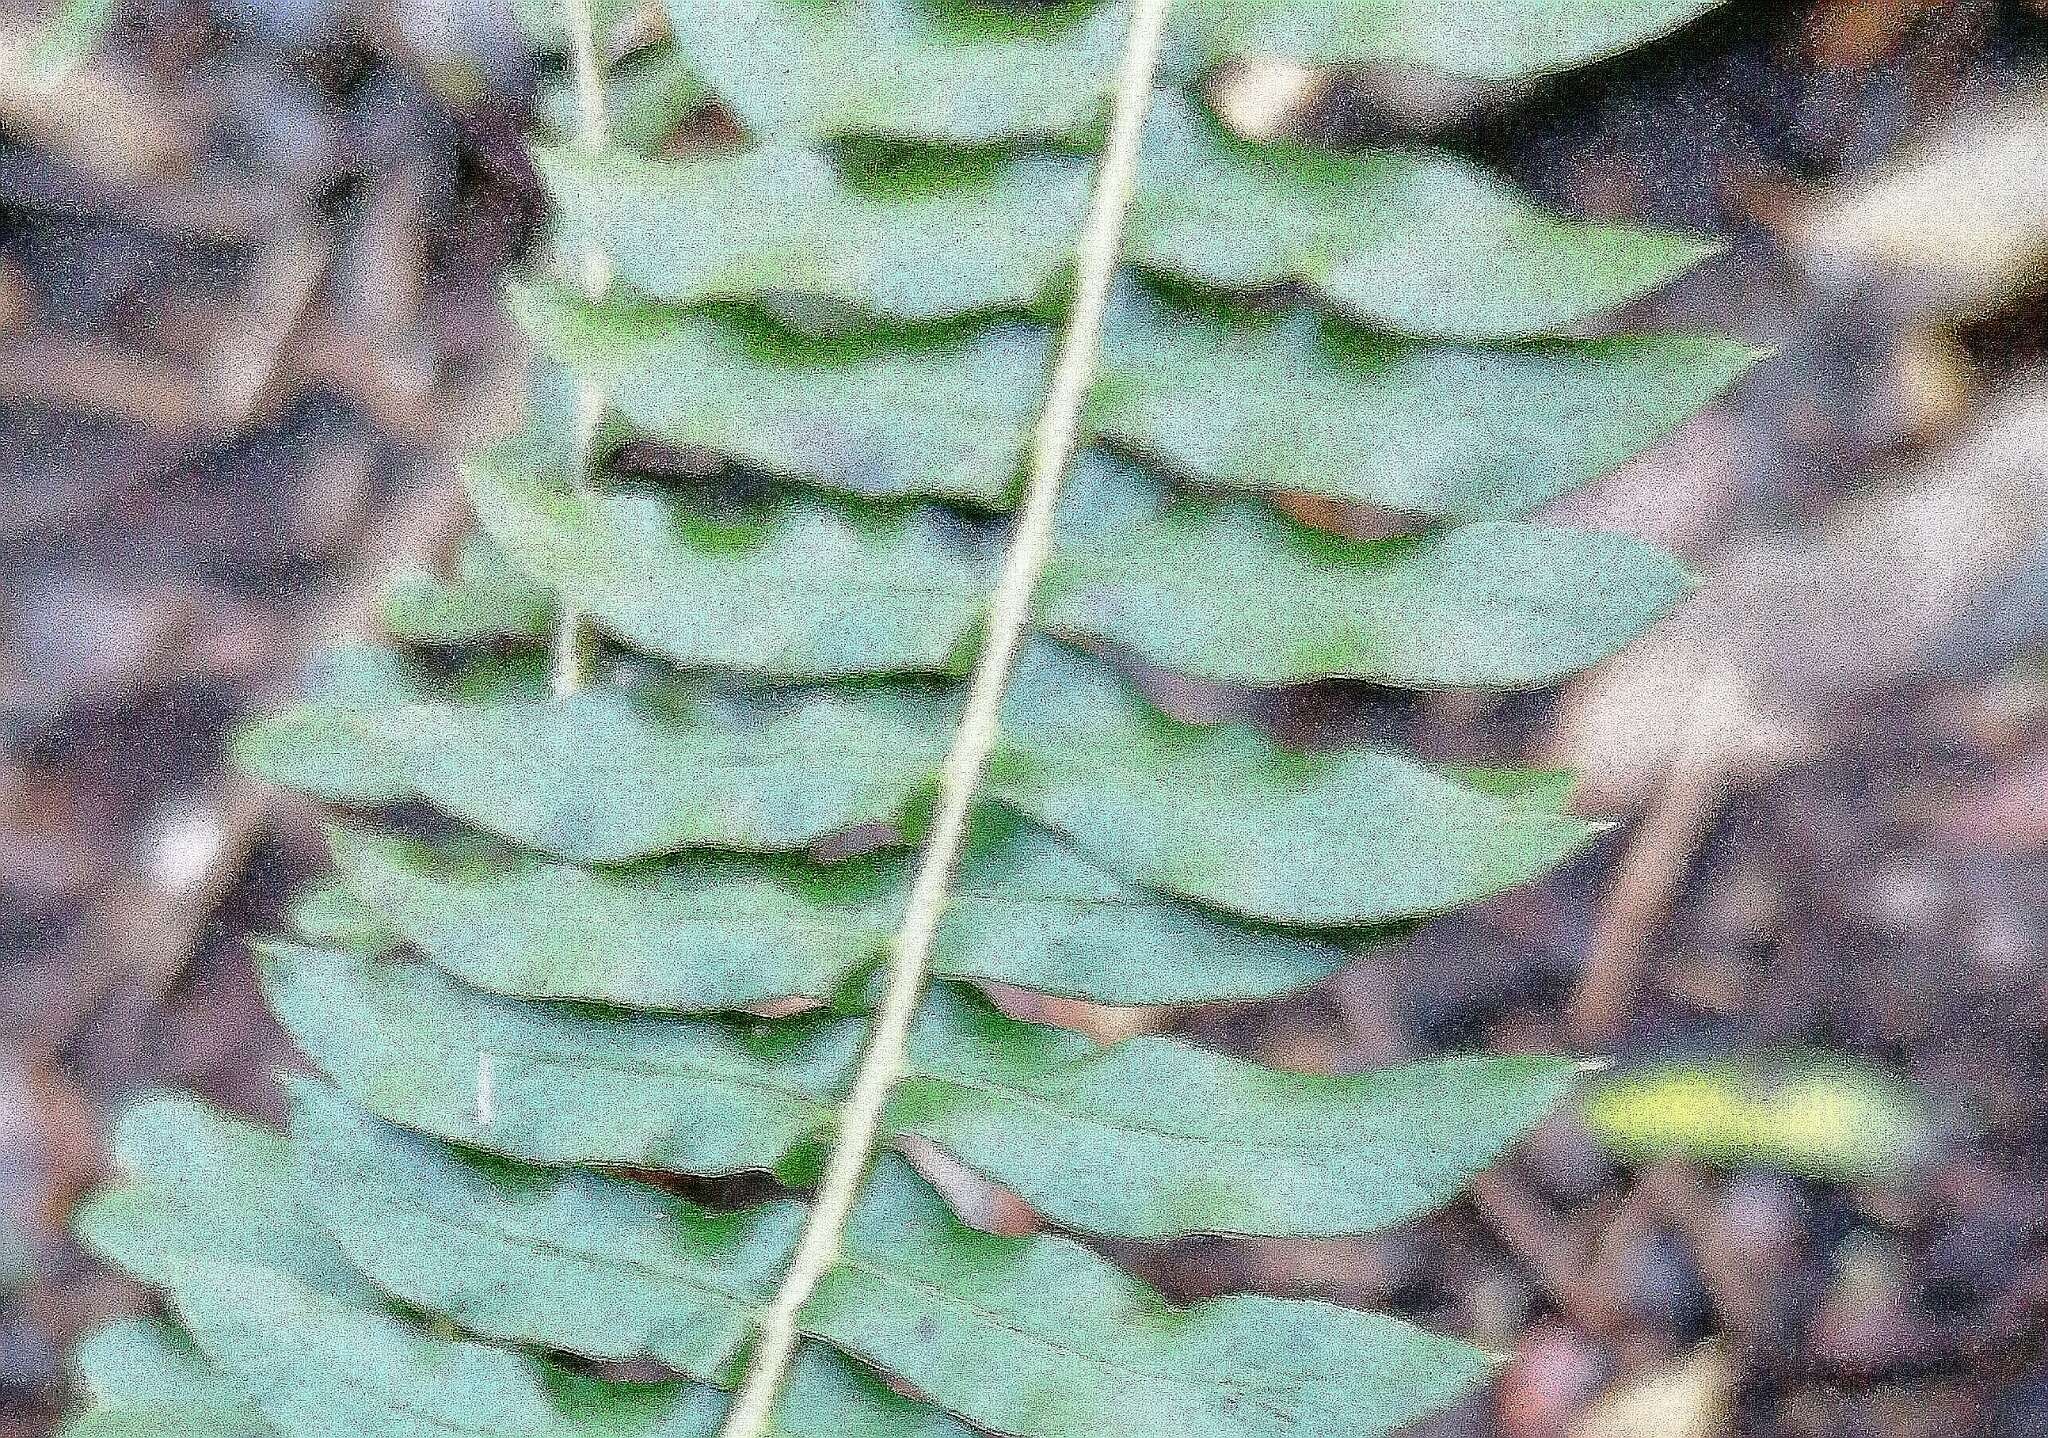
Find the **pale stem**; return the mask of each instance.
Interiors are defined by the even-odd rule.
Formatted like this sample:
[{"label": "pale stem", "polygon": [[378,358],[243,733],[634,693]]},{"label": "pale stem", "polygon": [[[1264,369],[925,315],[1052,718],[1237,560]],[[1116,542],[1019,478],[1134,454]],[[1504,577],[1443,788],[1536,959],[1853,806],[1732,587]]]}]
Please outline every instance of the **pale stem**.
[{"label": "pale stem", "polygon": [[[609,142],[606,103],[589,0],[562,0],[576,100],[578,147],[593,155],[603,151]],[[584,620],[579,611],[565,598],[561,603],[553,639],[551,687],[557,698],[575,694],[585,683]],[[576,420],[576,482],[581,485],[588,473],[603,406],[602,394],[587,382],[578,388]],[[594,241],[584,243],[573,261],[581,291],[593,302],[603,298],[611,279],[608,258]]]},{"label": "pale stem", "polygon": [[967,835],[969,813],[996,738],[1002,696],[1028,627],[1032,597],[1048,553],[1059,492],[1076,441],[1081,407],[1096,370],[1101,330],[1134,179],[1139,140],[1156,72],[1168,0],[1134,0],[1106,149],[1076,250],[1076,294],[1033,442],[1025,492],[1003,568],[991,598],[987,639],[972,676],[961,723],[941,770],[937,803],[901,927],[895,936],[882,999],[807,1221],[790,1268],[761,1320],[747,1373],[722,1430],[722,1438],[760,1438],[797,1344],[797,1312],[836,1258],[854,1200],[871,1159],[887,1097],[902,1071],[910,1026],[924,987],[930,951]]}]

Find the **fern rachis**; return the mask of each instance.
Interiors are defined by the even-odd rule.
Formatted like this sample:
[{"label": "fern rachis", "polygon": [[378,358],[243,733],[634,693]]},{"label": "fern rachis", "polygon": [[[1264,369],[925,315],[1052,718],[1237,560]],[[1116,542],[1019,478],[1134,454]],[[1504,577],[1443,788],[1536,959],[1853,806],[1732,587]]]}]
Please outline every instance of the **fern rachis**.
[{"label": "fern rachis", "polygon": [[[1743,347],[1695,335],[1556,337],[1700,257],[1689,240],[1552,220],[1459,161],[1398,151],[1337,156],[1231,137],[1204,107],[1199,80],[1215,62],[1258,51],[1510,75],[1578,61],[1683,22],[1708,0],[1405,1],[1189,0],[995,9],[882,0],[673,0],[667,40],[617,65],[615,151],[596,65],[618,5],[567,5],[577,142],[541,153],[577,283],[529,282],[514,302],[543,355],[525,430],[464,466],[482,530],[454,583],[412,581],[392,628],[438,660],[368,646],[339,651],[305,702],[244,736],[244,764],[353,812],[331,830],[341,882],[297,907],[298,939],[260,944],[267,997],[322,1077],[295,1081],[285,1137],[167,1098],[138,1105],[117,1135],[126,1180],[83,1211],[80,1228],[112,1261],[167,1290],[179,1327],[120,1325],[81,1352],[94,1402],[79,1430],[385,1435],[813,1434],[1218,1435],[1386,1433],[1450,1402],[1488,1371],[1478,1351],[1392,1319],[1296,1300],[1237,1295],[1179,1311],[1073,1238],[991,1236],[962,1224],[907,1158],[935,1150],[1084,1235],[1348,1234],[1396,1223],[1447,1200],[1569,1089],[1569,1060],[1471,1055],[1340,1077],[1280,1073],[1161,1037],[1104,1045],[1006,1013],[983,983],[1125,1004],[1265,997],[1328,974],[1374,935],[1539,875],[1591,837],[1552,775],[1440,768],[1382,749],[1292,753],[1249,724],[1177,724],[1135,682],[1158,670],[1254,686],[1338,676],[1407,686],[1540,684],[1606,655],[1683,593],[1682,571],[1642,544],[1526,523],[1530,508],[1648,446],[1742,372]],[[649,96],[711,95],[748,138],[727,151],[658,160]],[[710,481],[634,483],[612,457],[636,440],[680,448],[724,466]],[[1379,539],[1321,534],[1282,516],[1275,490],[1369,506]],[[653,1179],[772,1173],[793,1195],[705,1209]],[[587,1370],[611,1361],[662,1364],[667,1382]]]}]

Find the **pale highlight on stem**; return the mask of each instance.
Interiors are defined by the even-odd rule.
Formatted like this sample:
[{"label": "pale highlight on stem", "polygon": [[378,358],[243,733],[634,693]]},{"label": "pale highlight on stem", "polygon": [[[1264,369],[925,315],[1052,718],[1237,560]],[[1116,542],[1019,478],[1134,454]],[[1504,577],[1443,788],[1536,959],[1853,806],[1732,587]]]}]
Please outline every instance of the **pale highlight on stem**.
[{"label": "pale highlight on stem", "polygon": [[[581,149],[596,155],[608,146],[608,120],[595,32],[589,0],[562,0],[577,107],[577,142]],[[558,698],[578,692],[585,680],[583,617],[574,606],[564,600],[555,625],[550,687]],[[587,382],[578,389],[575,438],[579,485],[587,474],[604,403],[600,392]],[[592,302],[603,298],[611,279],[609,260],[594,241],[586,243],[573,260],[581,290]]]},{"label": "pale highlight on stem", "polygon": [[797,1312],[836,1258],[853,1203],[872,1156],[885,1102],[903,1067],[908,1035],[927,975],[930,952],[967,835],[969,813],[996,738],[1002,697],[1028,626],[1032,597],[1048,555],[1059,492],[1075,444],[1082,405],[1096,371],[1102,326],[1135,174],[1140,137],[1157,67],[1168,0],[1133,0],[1105,154],[1076,249],[1076,295],[1033,441],[1025,492],[1001,574],[992,594],[987,639],[972,676],[959,728],[941,769],[934,816],[892,952],[883,996],[802,1236],[785,1277],[759,1323],[756,1347],[720,1438],[760,1438],[797,1344]]}]

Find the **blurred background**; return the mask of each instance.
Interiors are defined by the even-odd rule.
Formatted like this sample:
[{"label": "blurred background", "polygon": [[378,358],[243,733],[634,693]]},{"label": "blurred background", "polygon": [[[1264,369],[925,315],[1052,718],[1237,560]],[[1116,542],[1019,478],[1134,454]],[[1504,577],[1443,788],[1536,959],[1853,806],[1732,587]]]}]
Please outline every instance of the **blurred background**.
[{"label": "blurred background", "polygon": [[[1444,922],[1299,996],[1203,1018],[1076,1007],[1055,1016],[1105,1035],[1167,1025],[1273,1064],[1341,1072],[1444,1046],[1569,1050],[1615,1057],[1587,1096],[1442,1217],[1363,1241],[1192,1240],[1116,1252],[1179,1299],[1245,1287],[1393,1308],[1512,1354],[1499,1388],[1428,1426],[1429,1438],[2041,1438],[2048,1433],[2048,174],[2048,5],[2017,0],[1737,0],[1663,44],[1563,79],[1507,90],[1364,75],[1290,94],[1313,133],[1341,142],[1421,135],[1490,161],[1565,211],[1710,231],[1728,249],[1630,320],[1730,330],[1777,352],[1729,402],[1552,515],[1660,541],[1703,575],[1698,599],[1629,654],[1557,695],[1402,699],[1334,683],[1261,698],[1262,720],[1302,741],[1398,735],[1436,756],[1568,763],[1585,773],[1582,807],[1627,822],[1555,879]],[[45,8],[0,6],[0,1438],[46,1434],[65,1410],[64,1350],[82,1327],[147,1301],[65,1237],[67,1211],[104,1171],[109,1114],[139,1087],[170,1084],[272,1118],[289,1049],[257,1003],[242,945],[320,865],[312,816],[234,777],[220,758],[231,725],[274,700],[325,637],[369,622],[395,576],[442,563],[462,521],[448,454],[501,421],[520,365],[496,288],[543,231],[520,139],[559,78],[489,0],[123,0],[92,56],[51,86]]]}]

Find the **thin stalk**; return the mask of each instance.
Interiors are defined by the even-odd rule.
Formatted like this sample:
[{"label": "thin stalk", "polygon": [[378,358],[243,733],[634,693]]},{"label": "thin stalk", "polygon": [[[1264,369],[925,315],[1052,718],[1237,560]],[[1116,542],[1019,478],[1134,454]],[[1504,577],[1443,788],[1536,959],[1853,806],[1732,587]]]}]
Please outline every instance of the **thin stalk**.
[{"label": "thin stalk", "polygon": [[[577,145],[592,155],[608,146],[608,120],[595,32],[589,0],[561,0],[577,102]],[[561,604],[553,637],[551,687],[558,698],[580,691],[586,679],[584,618],[566,598]],[[603,412],[603,396],[592,384],[579,385],[576,418],[576,449],[577,485],[582,485],[589,472],[597,429]],[[594,241],[586,243],[572,260],[583,295],[594,302],[603,299],[612,279],[608,258]]]},{"label": "thin stalk", "polygon": [[760,1438],[795,1350],[798,1312],[837,1256],[854,1201],[872,1158],[887,1097],[903,1071],[908,1034],[926,981],[931,949],[967,836],[969,812],[995,741],[1002,698],[1028,627],[1032,598],[1047,558],[1059,493],[1075,445],[1082,405],[1099,363],[1100,334],[1134,180],[1140,137],[1154,82],[1168,0],[1134,0],[1105,153],[1077,246],[1076,295],[1033,440],[1027,483],[1013,538],[991,600],[987,639],[972,676],[959,729],[942,766],[933,822],[921,856],[902,924],[892,944],[885,988],[866,1050],[841,1113],[839,1129],[790,1268],[758,1324],[757,1342],[720,1438]]}]

